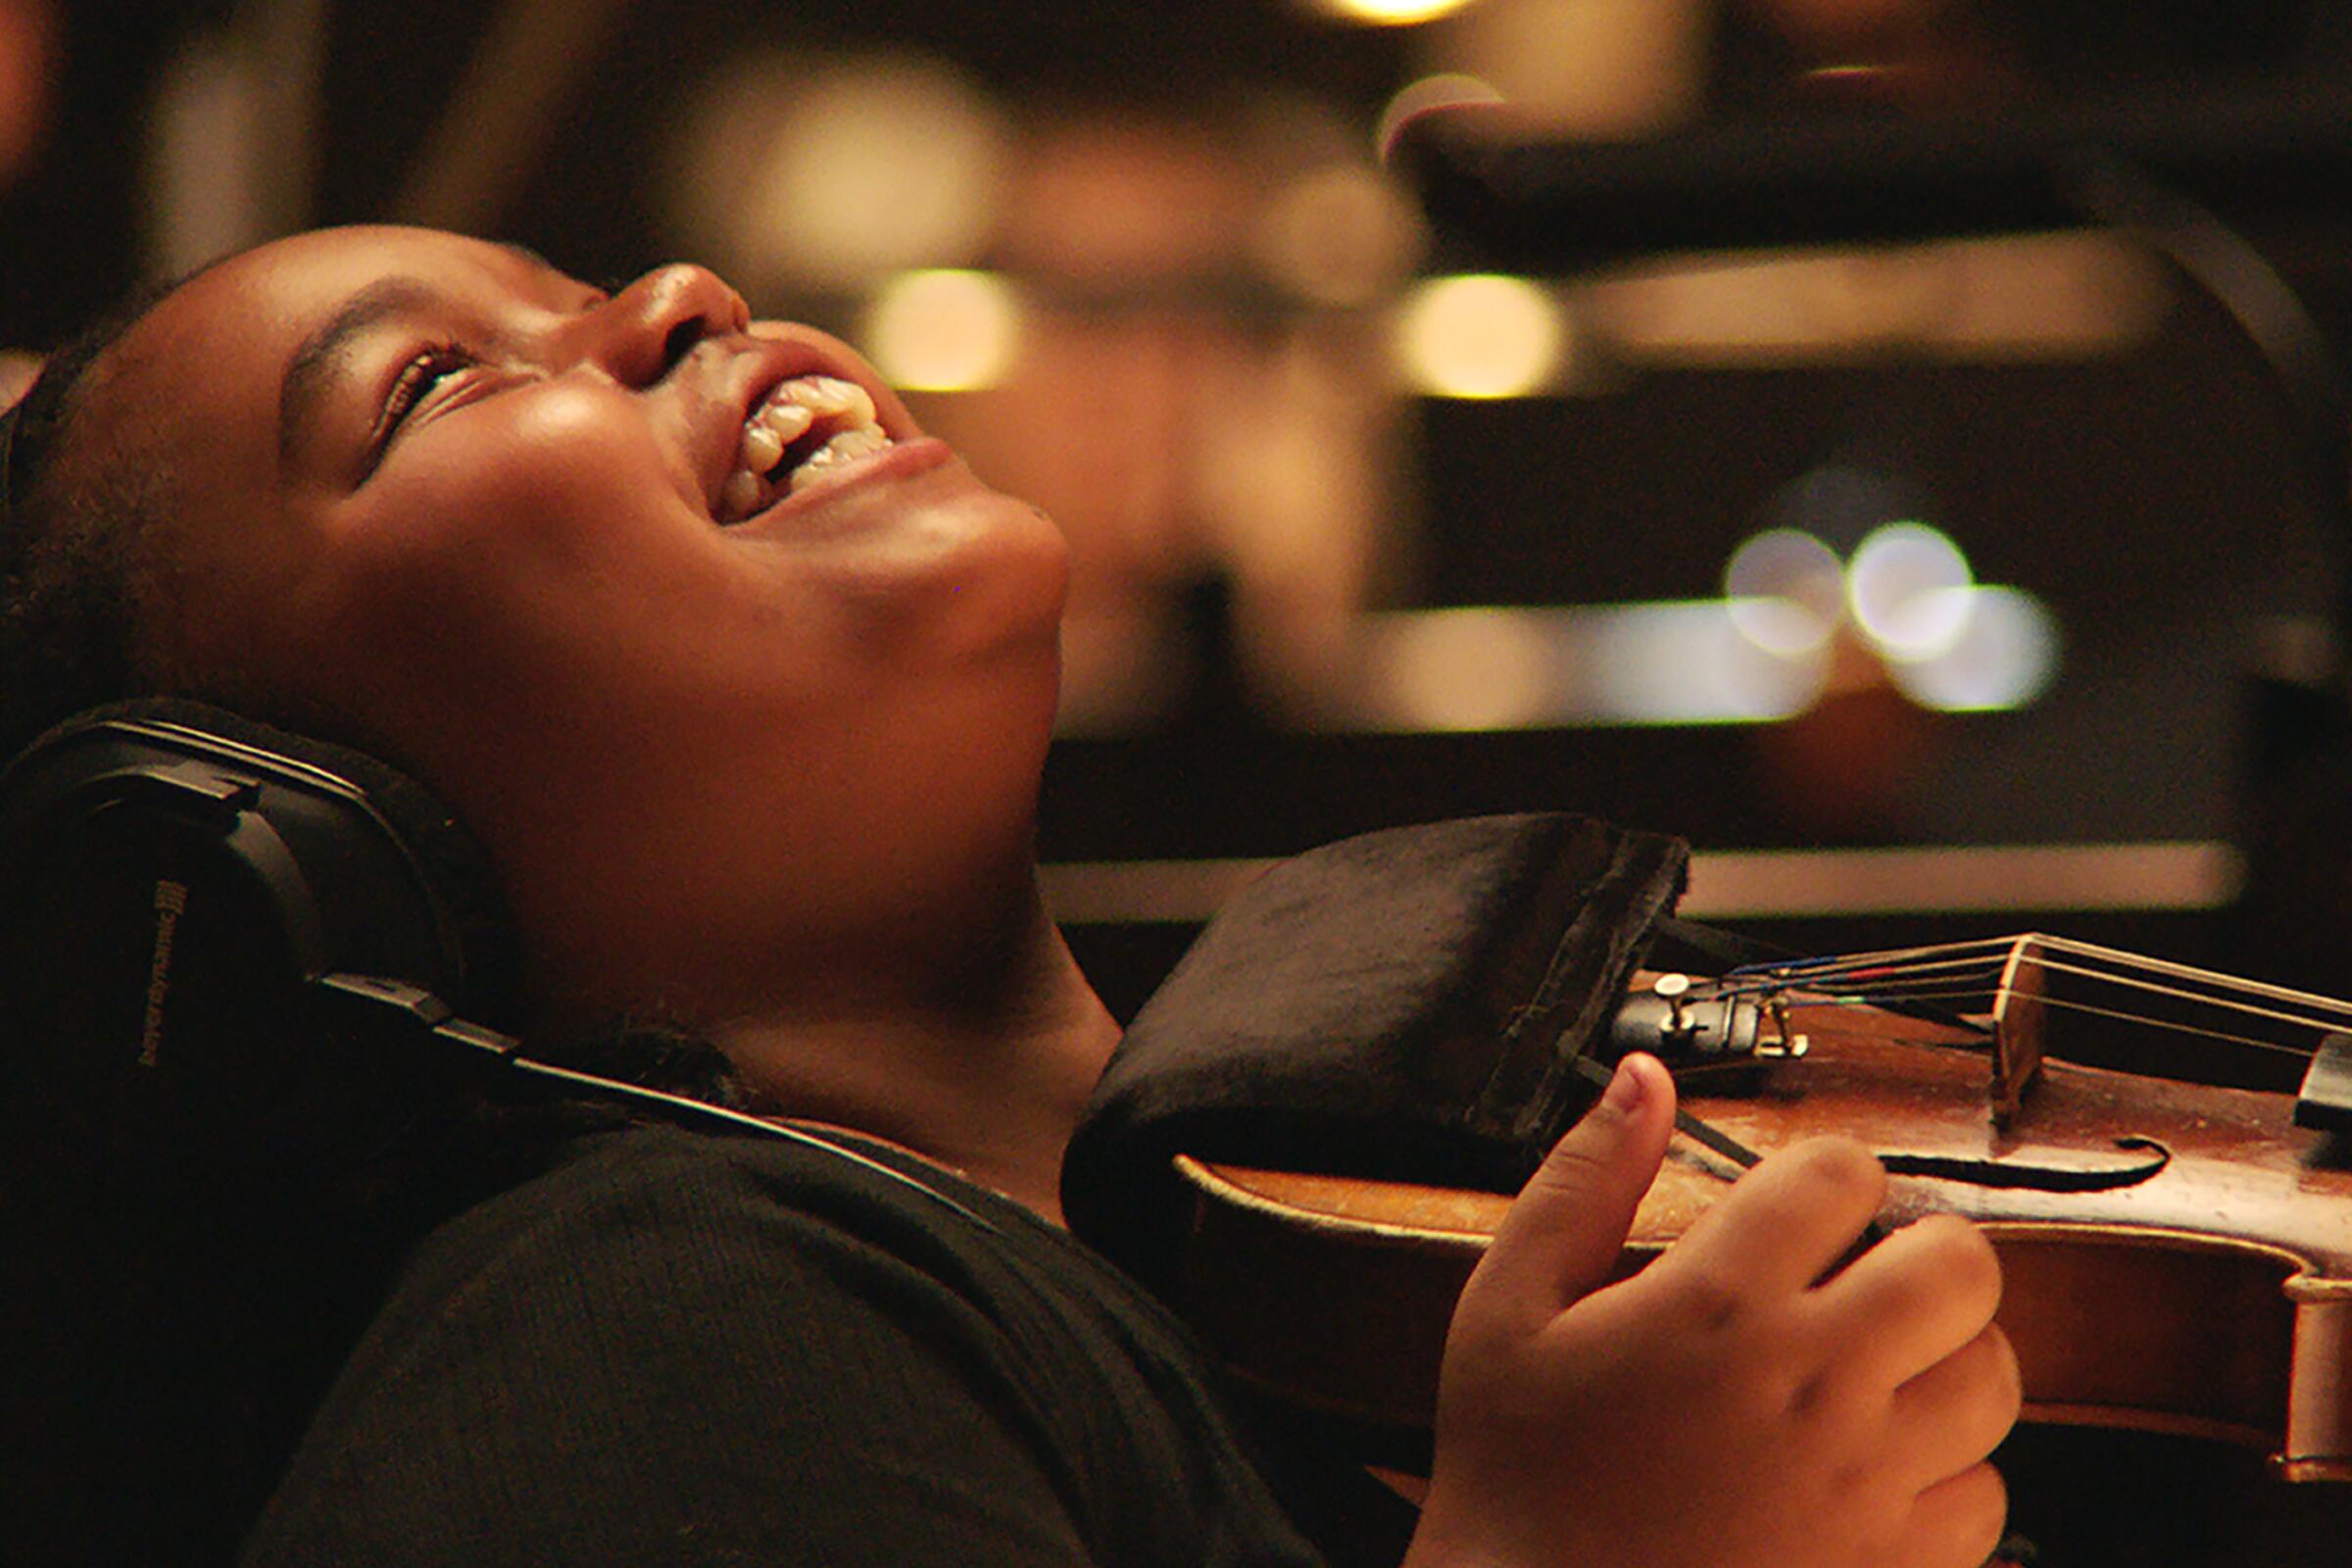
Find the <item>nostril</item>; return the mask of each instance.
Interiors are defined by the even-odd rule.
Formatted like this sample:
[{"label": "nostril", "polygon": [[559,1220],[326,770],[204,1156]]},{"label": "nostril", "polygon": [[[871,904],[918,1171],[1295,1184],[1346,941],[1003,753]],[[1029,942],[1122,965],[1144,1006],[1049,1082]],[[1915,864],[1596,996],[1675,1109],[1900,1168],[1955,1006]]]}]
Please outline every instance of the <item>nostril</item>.
[{"label": "nostril", "polygon": [[663,341],[661,373],[666,375],[706,335],[707,323],[698,316],[688,318],[675,324]]}]

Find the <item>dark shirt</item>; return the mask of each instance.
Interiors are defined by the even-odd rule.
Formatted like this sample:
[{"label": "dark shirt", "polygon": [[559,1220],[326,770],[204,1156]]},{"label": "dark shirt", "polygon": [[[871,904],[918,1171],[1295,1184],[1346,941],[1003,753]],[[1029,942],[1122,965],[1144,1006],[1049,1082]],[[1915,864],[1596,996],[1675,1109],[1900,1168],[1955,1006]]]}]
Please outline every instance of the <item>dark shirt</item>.
[{"label": "dark shirt", "polygon": [[[868,1145],[857,1150],[888,1169],[785,1141],[648,1127],[589,1137],[560,1165],[446,1223],[419,1248],[327,1397],[243,1554],[248,1568],[289,1564],[704,1564],[1075,1565],[1276,1568],[1324,1560],[1292,1523],[1208,1366],[1179,1324],[1108,1263],[1017,1205]],[[1337,1466],[1318,1473],[1311,1517],[1331,1515],[1400,1546],[1385,1493]]]}]

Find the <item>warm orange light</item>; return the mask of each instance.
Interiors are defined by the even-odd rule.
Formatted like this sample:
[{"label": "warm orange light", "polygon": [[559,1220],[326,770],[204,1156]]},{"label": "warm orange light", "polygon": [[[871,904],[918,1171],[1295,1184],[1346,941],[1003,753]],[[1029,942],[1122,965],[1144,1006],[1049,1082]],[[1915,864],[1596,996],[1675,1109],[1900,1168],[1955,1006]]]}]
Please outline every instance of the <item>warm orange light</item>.
[{"label": "warm orange light", "polygon": [[1317,9],[1346,20],[1381,25],[1403,25],[1428,22],[1462,9],[1471,0],[1318,0]]},{"label": "warm orange light", "polygon": [[953,67],[916,55],[886,55],[822,64],[778,56],[742,59],[701,93],[695,114],[673,150],[673,199],[685,241],[756,291],[782,285],[853,290],[900,269],[963,263],[978,253],[995,214],[1006,149],[998,112],[982,90]]},{"label": "warm orange light", "polygon": [[55,20],[49,0],[0,0],[0,187],[27,161],[47,126],[52,103],[51,85],[58,67],[55,46]]},{"label": "warm orange light", "polygon": [[900,274],[879,291],[867,315],[864,346],[887,380],[905,389],[926,391],[974,391],[1001,382],[1015,354],[1019,334],[1018,306],[1008,285],[992,273],[960,270],[931,270]]},{"label": "warm orange light", "polygon": [[1545,289],[1525,279],[1494,274],[1463,274],[1427,280],[1408,299],[1396,325],[1396,353],[1408,380],[1422,392],[1441,397],[1487,399],[1522,396],[1546,389],[1558,375],[1568,350],[1568,332],[1559,306]]}]

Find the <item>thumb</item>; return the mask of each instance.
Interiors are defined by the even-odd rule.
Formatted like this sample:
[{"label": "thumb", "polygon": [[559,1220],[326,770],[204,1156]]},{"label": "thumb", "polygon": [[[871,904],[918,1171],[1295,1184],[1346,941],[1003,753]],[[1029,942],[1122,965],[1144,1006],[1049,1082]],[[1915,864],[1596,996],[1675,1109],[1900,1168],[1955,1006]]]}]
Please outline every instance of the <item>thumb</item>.
[{"label": "thumb", "polygon": [[1559,1140],[1507,1211],[1473,1280],[1485,1309],[1500,1311],[1527,1327],[1536,1327],[1607,1281],[1620,1255],[1639,1205],[1659,1169],[1673,1125],[1676,1091],[1665,1066],[1649,1054],[1634,1054],[1624,1057],[1600,1100]]}]

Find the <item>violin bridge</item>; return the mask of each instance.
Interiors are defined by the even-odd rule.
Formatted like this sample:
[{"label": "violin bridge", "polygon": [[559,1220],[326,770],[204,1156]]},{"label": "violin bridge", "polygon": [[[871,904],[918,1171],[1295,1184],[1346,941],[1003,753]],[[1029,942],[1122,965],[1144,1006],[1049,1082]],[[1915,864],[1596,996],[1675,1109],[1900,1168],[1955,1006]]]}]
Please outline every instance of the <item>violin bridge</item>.
[{"label": "violin bridge", "polygon": [[2045,1025],[2047,973],[2040,938],[2029,935],[2017,938],[2004,962],[1992,1010],[1993,1038],[1988,1102],[1993,1123],[2005,1126],[2021,1107],[2023,1098],[2040,1067]]}]

